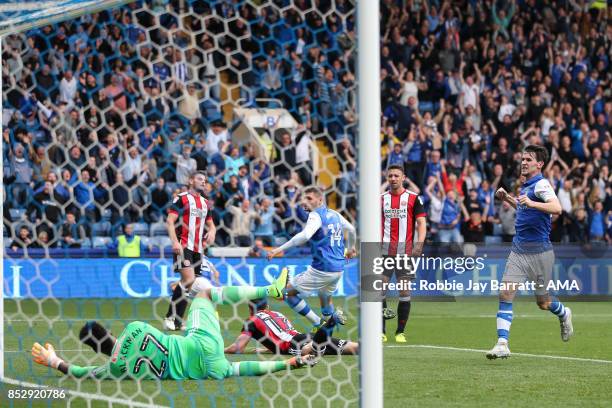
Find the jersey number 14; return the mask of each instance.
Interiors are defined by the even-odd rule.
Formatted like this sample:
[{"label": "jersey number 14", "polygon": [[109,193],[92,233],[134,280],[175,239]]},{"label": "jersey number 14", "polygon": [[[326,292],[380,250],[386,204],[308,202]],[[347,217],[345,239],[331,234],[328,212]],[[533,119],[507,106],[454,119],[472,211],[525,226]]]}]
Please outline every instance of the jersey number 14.
[{"label": "jersey number 14", "polygon": [[328,224],[328,229],[330,232],[330,246],[336,246],[334,245],[340,246],[343,239],[343,230],[340,224],[336,223],[337,224]]}]

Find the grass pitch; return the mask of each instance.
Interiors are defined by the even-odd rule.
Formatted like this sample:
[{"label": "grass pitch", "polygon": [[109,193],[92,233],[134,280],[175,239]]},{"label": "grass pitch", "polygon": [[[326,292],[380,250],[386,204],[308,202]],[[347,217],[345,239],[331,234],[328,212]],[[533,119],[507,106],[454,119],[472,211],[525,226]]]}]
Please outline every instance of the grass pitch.
[{"label": "grass pitch", "polygon": [[[384,349],[385,369],[384,385],[385,406],[392,407],[408,402],[410,406],[421,407],[572,407],[611,407],[612,365],[612,304],[604,302],[565,302],[573,311],[574,335],[568,343],[561,342],[558,319],[548,311],[541,311],[532,299],[525,297],[515,302],[514,315],[509,342],[511,352],[516,354],[505,360],[488,361],[483,352],[494,346],[496,339],[496,315],[498,303],[495,299],[484,299],[443,303],[429,302],[413,302],[410,320],[408,324],[406,346],[395,343],[392,334]],[[396,326],[393,320],[388,326],[387,333],[393,334]],[[573,359],[551,358],[542,356],[568,357]]]},{"label": "grass pitch", "polygon": [[[612,340],[612,304],[607,302],[565,302],[574,312],[575,336],[566,344],[560,340],[558,320],[550,313],[539,310],[531,298],[525,297],[515,303],[510,345],[513,356],[506,360],[488,361],[484,354],[496,341],[495,321],[497,299],[460,300],[456,302],[414,302],[406,333],[409,343],[397,344],[392,337],[396,322],[388,322],[389,341],[384,348],[385,367],[384,376],[385,406],[446,407],[525,407],[612,407]],[[166,308],[167,300],[115,300],[25,301],[5,301],[5,372],[8,377],[88,393],[99,393],[118,399],[148,402],[150,397],[158,405],[183,407],[194,406],[244,407],[253,406],[333,407],[358,406],[358,361],[355,357],[327,358],[313,369],[271,374],[260,378],[241,378],[214,381],[114,382],[76,381],[63,378],[54,371],[35,366],[30,362],[29,349],[33,341],[51,340],[66,358],[78,364],[95,364],[103,361],[77,342],[78,331],[84,320],[95,318],[104,322],[117,334],[129,320],[146,320],[158,327]],[[238,335],[246,307],[220,307],[222,327],[227,345]],[[336,303],[349,312],[350,323],[339,331],[340,337],[357,338],[357,309],[355,299],[335,299]],[[36,401],[32,403],[5,399],[7,388],[21,387],[4,386],[2,406],[65,406],[67,401]],[[306,323],[282,304],[274,304],[298,325]],[[268,355],[249,354],[240,356],[229,356],[230,360],[275,358]],[[86,399],[77,396],[70,399],[71,407],[87,406]],[[90,406],[110,406],[105,401],[94,401]],[[49,320],[41,319],[42,311]],[[396,308],[391,300],[389,306]]]},{"label": "grass pitch", "polygon": [[[118,335],[127,323],[137,320],[145,321],[161,329],[161,318],[167,310],[168,300],[80,299],[59,301],[51,299],[37,302],[31,300],[5,301],[5,377],[27,382],[76,391],[85,394],[70,395],[64,400],[10,400],[6,398],[9,389],[22,390],[27,388],[0,383],[2,397],[0,405],[14,407],[35,406],[110,407],[108,401],[95,401],[88,406],[88,394],[101,394],[116,400],[129,400],[146,404],[180,407],[253,407],[281,406],[286,407],[348,407],[358,405],[358,360],[356,356],[328,357],[311,369],[272,373],[262,377],[248,377],[232,378],[221,381],[210,380],[192,381],[113,381],[75,380],[64,377],[56,371],[31,363],[30,349],[33,342],[52,342],[60,356],[75,364],[84,365],[102,364],[105,360],[78,342],[78,332],[86,320],[98,320]],[[227,346],[239,335],[244,317],[249,315],[245,304],[237,306],[219,306],[221,327]],[[356,299],[337,298],[335,304],[348,311],[349,323],[334,334],[340,337],[357,340]],[[306,330],[305,320],[281,303],[275,302],[270,306],[281,311],[294,321],[298,330]],[[230,361],[268,359],[286,359],[288,356],[258,355],[252,351],[248,354],[227,356]],[[256,344],[253,340],[247,350],[252,350]],[[312,299],[315,306],[319,299]]]}]

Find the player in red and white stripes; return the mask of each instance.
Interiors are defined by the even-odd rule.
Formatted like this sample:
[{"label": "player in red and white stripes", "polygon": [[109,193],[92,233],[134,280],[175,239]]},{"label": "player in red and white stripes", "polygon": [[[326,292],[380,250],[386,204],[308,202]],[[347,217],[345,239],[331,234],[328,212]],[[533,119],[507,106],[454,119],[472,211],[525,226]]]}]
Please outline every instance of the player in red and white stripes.
[{"label": "player in red and white stripes", "polygon": [[[201,275],[204,248],[208,245],[212,245],[215,240],[216,230],[211,213],[212,208],[208,201],[204,198],[203,193],[207,178],[204,172],[196,172],[189,177],[190,190],[177,195],[168,211],[167,224],[168,234],[172,242],[172,247],[174,255],[174,270],[182,275],[178,285],[174,288],[171,303],[163,325],[166,330],[180,330],[182,326],[182,318],[187,306],[186,294],[197,276]],[[208,264],[204,263],[204,268]]]},{"label": "player in red and white stripes", "polygon": [[[417,193],[404,189],[406,178],[402,166],[392,165],[387,170],[387,181],[390,189],[381,195],[382,219],[382,234],[383,255],[394,256],[398,254],[405,254],[413,256],[420,256],[426,235],[426,213],[422,202]],[[406,289],[399,292],[399,299],[397,312],[398,324],[395,336],[396,342],[406,342],[404,331],[409,316],[411,304],[410,291]],[[395,273],[398,284],[402,281],[408,283],[410,276],[404,271],[389,270],[383,274],[383,281],[388,282]],[[393,318],[394,314],[387,306],[386,299],[383,297],[383,342],[387,341],[385,330],[385,320]],[[413,244],[415,229],[417,233],[417,241]]]}]

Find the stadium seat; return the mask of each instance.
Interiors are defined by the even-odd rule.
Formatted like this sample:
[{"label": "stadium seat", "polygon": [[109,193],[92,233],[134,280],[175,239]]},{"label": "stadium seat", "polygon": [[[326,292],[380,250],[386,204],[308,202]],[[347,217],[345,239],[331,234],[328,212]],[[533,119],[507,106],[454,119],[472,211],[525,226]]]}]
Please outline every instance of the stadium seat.
[{"label": "stadium seat", "polygon": [[111,238],[107,236],[95,236],[93,239],[93,248],[106,248],[108,243],[113,242]]},{"label": "stadium seat", "polygon": [[108,222],[110,221],[112,214],[111,210],[109,209],[104,209],[102,212],[101,217],[103,221]]},{"label": "stadium seat", "polygon": [[106,221],[102,221],[100,222],[94,223],[92,226],[92,233],[94,237],[99,236],[109,236],[111,232],[111,226],[110,222]]},{"label": "stadium seat", "polygon": [[493,226],[493,235],[497,236],[501,236],[503,233],[502,225],[500,224],[494,223]]},{"label": "stadium seat", "polygon": [[173,192],[178,188],[178,184],[174,182],[169,182],[166,184],[169,191]]},{"label": "stadium seat", "polygon": [[502,242],[502,237],[500,236],[485,236],[485,244],[501,244]]},{"label": "stadium seat", "polygon": [[148,224],[144,223],[135,223],[133,224],[134,228],[134,234],[142,236],[149,235],[149,228]]},{"label": "stadium seat", "polygon": [[141,240],[142,245],[143,245],[148,248],[150,246],[152,246],[154,241],[153,238],[147,237],[148,236],[143,236],[142,235]]},{"label": "stadium seat", "polygon": [[288,240],[287,238],[282,236],[277,236],[279,237],[274,237],[274,246],[280,246],[287,242]]},{"label": "stadium seat", "polygon": [[16,222],[14,221],[18,221],[22,219],[25,213],[25,209],[12,209],[14,208],[10,209],[9,210],[11,218],[11,221]]},{"label": "stadium seat", "polygon": [[152,245],[155,246],[159,247],[159,249],[165,251],[171,249],[172,245],[172,242],[169,237],[165,236],[161,236],[153,238],[152,239]]},{"label": "stadium seat", "polygon": [[90,239],[88,238],[84,238],[81,243],[81,247],[84,248],[92,248],[92,243]]},{"label": "stadium seat", "polygon": [[161,222],[151,224],[150,233],[151,237],[163,236],[167,236],[167,231],[166,224]]}]

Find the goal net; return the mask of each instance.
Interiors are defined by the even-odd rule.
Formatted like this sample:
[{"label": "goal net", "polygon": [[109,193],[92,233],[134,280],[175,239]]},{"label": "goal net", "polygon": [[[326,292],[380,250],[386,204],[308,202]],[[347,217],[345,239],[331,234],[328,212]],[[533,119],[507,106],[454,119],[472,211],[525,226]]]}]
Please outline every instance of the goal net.
[{"label": "goal net", "polygon": [[[268,263],[265,256],[270,247],[281,245],[302,229],[305,219],[299,205],[301,187],[315,184],[323,189],[328,205],[355,224],[356,212],[354,5],[348,1],[177,1],[155,0],[130,2],[80,2],[1,3],[3,195],[3,271],[2,380],[10,390],[50,388],[65,390],[65,402],[72,406],[152,406],[353,406],[359,401],[358,356],[326,356],[314,368],[223,380],[151,381],[75,379],[33,363],[29,352],[34,342],[53,344],[59,356],[78,366],[100,365],[108,360],[79,341],[79,331],[87,321],[97,321],[118,336],[129,322],[141,321],[161,329],[177,274],[173,271],[171,242],[165,224],[167,209],[179,192],[185,191],[190,173],[200,170],[207,174],[206,194],[217,230],[216,243],[206,251],[218,274],[217,285],[266,285],[286,266],[292,275],[305,271],[311,260],[309,249],[297,248]],[[358,341],[358,261],[348,261],[333,300],[347,315],[348,323],[335,329],[334,338]],[[249,312],[247,303],[217,307],[225,346],[229,346],[241,333]],[[286,357],[261,352],[262,345],[252,340],[242,354],[228,355],[229,361],[276,360]],[[281,302],[270,302],[271,309],[283,313],[301,333],[311,333],[311,323]],[[318,297],[306,297],[314,312],[321,315]],[[27,11],[36,17],[19,19]]]}]

